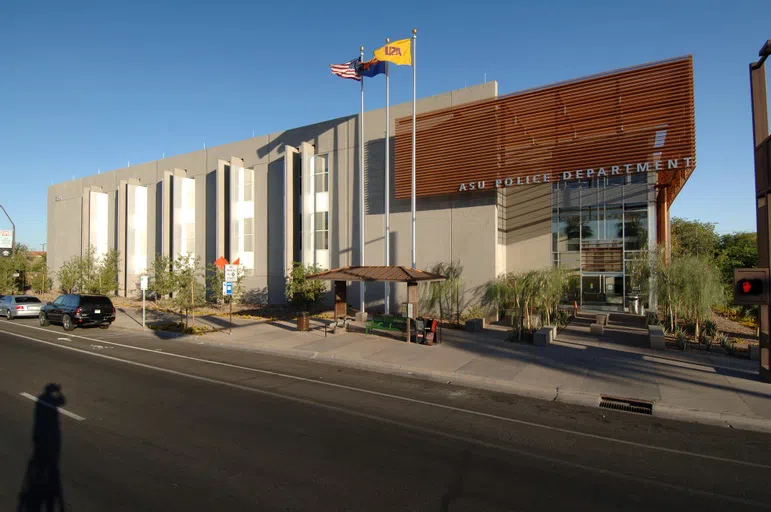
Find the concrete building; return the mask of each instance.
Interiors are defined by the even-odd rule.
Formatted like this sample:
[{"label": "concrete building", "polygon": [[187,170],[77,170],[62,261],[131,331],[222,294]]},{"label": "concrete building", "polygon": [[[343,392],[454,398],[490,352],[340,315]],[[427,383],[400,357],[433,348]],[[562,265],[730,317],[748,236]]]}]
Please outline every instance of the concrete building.
[{"label": "concrete building", "polygon": [[[582,274],[576,300],[614,308],[624,307],[625,262],[646,246],[669,244],[669,207],[695,166],[692,61],[687,57],[617,71],[500,97],[496,81],[421,99],[417,102],[417,268],[427,269],[437,262],[461,261],[468,302],[473,302],[496,275],[559,265],[575,268]],[[121,255],[119,294],[131,294],[157,252],[169,255],[192,254],[209,264],[222,255],[230,261],[239,259],[246,273],[245,284],[253,301],[283,303],[285,275],[294,260],[326,268],[384,264],[385,108],[366,112],[364,119],[364,198],[359,197],[359,115],[354,115],[154,161],[51,186],[48,197],[48,253],[52,270],[93,245],[98,255],[114,247]],[[391,106],[390,264],[411,265],[410,165],[411,103]],[[367,307],[383,307],[384,286],[371,284],[366,290]],[[364,254],[359,251],[359,203],[364,200]],[[392,307],[404,300],[406,291],[397,287],[391,295]],[[360,304],[356,285],[347,297],[352,305]]]}]

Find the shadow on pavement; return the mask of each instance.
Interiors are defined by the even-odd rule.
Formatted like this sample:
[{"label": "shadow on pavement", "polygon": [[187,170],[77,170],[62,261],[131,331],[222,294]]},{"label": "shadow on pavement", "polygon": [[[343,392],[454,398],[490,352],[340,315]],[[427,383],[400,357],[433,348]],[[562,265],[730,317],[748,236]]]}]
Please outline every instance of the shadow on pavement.
[{"label": "shadow on pavement", "polygon": [[44,388],[36,403],[33,432],[33,453],[28,464],[19,496],[17,512],[61,511],[65,510],[60,476],[59,463],[61,448],[61,434],[58,407],[65,405],[65,399],[61,392],[61,386],[51,383]]}]

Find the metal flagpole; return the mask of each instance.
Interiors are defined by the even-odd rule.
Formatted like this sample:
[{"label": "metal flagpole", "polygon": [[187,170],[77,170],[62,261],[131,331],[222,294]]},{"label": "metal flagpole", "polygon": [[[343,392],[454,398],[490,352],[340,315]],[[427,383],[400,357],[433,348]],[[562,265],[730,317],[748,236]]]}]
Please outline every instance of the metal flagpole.
[{"label": "metal flagpole", "polygon": [[[385,75],[386,85],[386,116],[385,139],[385,187],[384,191],[385,231],[385,265],[390,266],[390,164],[389,166],[390,152],[390,80],[389,76],[390,66],[388,62],[385,63],[386,69]],[[387,281],[385,284],[385,315],[390,314],[390,285]],[[386,45],[390,44],[390,39],[386,37]]]},{"label": "metal flagpole", "polygon": [[[360,265],[364,265],[364,141],[363,143],[364,132],[363,128],[364,122],[364,80],[361,76],[361,107],[359,127],[359,141],[360,145],[359,152],[359,213],[360,217],[359,221],[359,239]],[[362,280],[360,284],[360,312],[365,312],[365,284]],[[364,47],[360,46],[360,63],[364,61]]]},{"label": "metal flagpole", "polygon": [[412,234],[412,268],[416,268],[416,39],[417,29],[413,29],[412,44],[412,53],[413,85],[413,98],[412,121],[412,170],[411,193]]}]

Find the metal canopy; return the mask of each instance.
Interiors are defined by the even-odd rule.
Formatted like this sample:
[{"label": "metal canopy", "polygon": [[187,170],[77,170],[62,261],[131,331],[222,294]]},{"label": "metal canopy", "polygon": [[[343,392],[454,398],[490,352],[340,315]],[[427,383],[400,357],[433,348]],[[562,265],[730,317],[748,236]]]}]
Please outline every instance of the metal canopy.
[{"label": "metal canopy", "polygon": [[429,282],[442,281],[447,279],[443,276],[408,267],[400,266],[348,266],[308,276],[307,279],[312,280],[316,280],[368,282]]}]

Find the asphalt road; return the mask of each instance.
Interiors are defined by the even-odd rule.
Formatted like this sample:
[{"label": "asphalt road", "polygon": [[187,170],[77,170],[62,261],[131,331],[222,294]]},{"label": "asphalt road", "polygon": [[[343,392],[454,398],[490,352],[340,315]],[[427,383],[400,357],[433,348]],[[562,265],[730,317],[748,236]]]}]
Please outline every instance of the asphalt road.
[{"label": "asphalt road", "polygon": [[[646,416],[541,401],[333,366],[168,340],[116,330],[80,329],[68,334],[55,325],[41,330],[34,320],[0,321],[0,510],[16,510],[23,488],[26,502],[47,491],[60,495],[71,511],[205,510],[468,510],[650,510],[661,507],[719,511],[771,508],[771,435],[668,421]],[[50,383],[60,384],[65,401],[60,413],[32,401]]]}]

